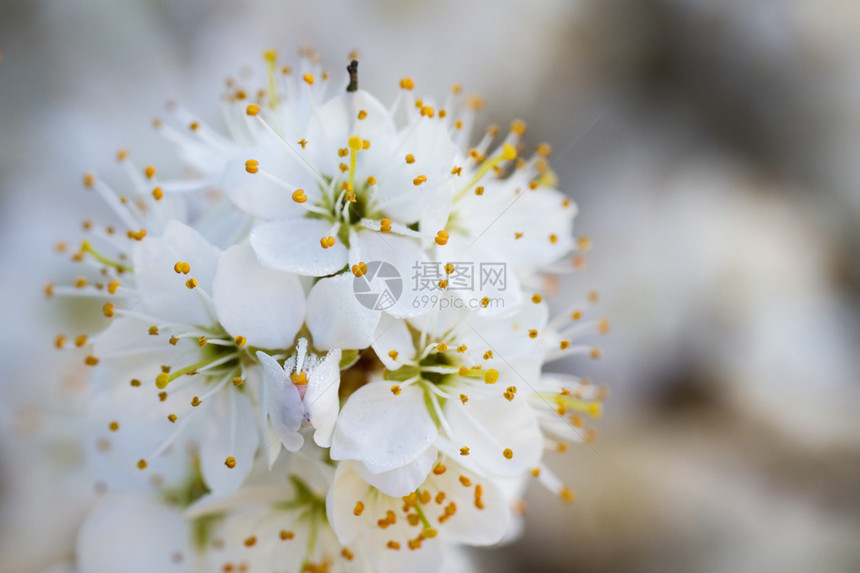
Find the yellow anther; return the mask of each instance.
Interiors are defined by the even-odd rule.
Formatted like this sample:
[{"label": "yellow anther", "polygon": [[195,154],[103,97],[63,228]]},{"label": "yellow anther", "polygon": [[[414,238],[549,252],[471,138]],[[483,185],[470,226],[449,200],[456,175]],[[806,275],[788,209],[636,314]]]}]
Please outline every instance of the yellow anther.
[{"label": "yellow anther", "polygon": [[444,119],[447,115],[447,113],[445,109],[440,109],[438,113],[440,119]]},{"label": "yellow anther", "polygon": [[463,125],[463,124],[462,120],[459,119],[455,121],[454,125],[455,129],[462,129]]},{"label": "yellow anther", "polygon": [[469,448],[464,446],[460,448],[460,455],[465,456],[469,455]]},{"label": "yellow anther", "polygon": [[602,354],[602,350],[600,348],[596,347],[592,347],[589,353],[590,357],[593,359],[597,359],[601,358]]},{"label": "yellow anther", "polygon": [[231,456],[225,459],[225,466],[226,466],[231,469],[235,468],[237,464],[235,458]]},{"label": "yellow anther", "polygon": [[413,154],[408,154],[405,156],[405,160],[407,164],[411,164],[415,162],[415,159]]},{"label": "yellow anther", "polygon": [[308,382],[307,372],[300,372],[298,373],[294,373],[290,375],[290,378],[293,383],[298,386],[301,385],[306,385]]},{"label": "yellow anther", "polygon": [[395,361],[396,361],[399,355],[399,353],[395,350],[390,350],[388,354],[391,359]]},{"label": "yellow anther", "polygon": [[370,148],[371,144],[370,140],[364,139],[362,142],[362,149],[366,150]]},{"label": "yellow anther", "polygon": [[286,530],[281,530],[279,533],[279,538],[283,541],[290,540],[294,538],[295,536],[294,532]]},{"label": "yellow anther", "polygon": [[607,334],[610,330],[610,324],[607,318],[603,318],[598,321],[597,328],[599,333],[603,335]]},{"label": "yellow anther", "polygon": [[497,382],[499,377],[499,372],[495,369],[490,368],[486,371],[484,375],[484,380],[486,384],[493,384]]},{"label": "yellow anther", "polygon": [[253,174],[258,173],[259,169],[259,161],[251,159],[245,162],[245,168],[248,173]]},{"label": "yellow anther", "polygon": [[400,80],[400,88],[403,89],[408,90],[412,90],[414,87],[414,83],[412,79],[408,77],[406,77]]},{"label": "yellow anther", "polygon": [[498,135],[499,131],[499,126],[494,124],[489,126],[486,129],[487,134],[491,137],[495,137]]},{"label": "yellow anther", "polygon": [[137,379],[133,379],[130,381],[130,385],[133,387],[140,387],[142,383],[141,382],[141,381]]},{"label": "yellow anther", "polygon": [[360,516],[363,512],[365,507],[363,503],[364,502],[358,501],[357,502],[354,508],[353,512],[355,516]]},{"label": "yellow anther", "polygon": [[309,85],[313,85],[314,81],[314,75],[310,73],[305,73],[303,76],[303,80]]},{"label": "yellow anther", "polygon": [[357,135],[351,135],[348,139],[348,146],[351,150],[356,152],[362,149],[363,142],[362,138]]},{"label": "yellow anther", "polygon": [[347,148],[339,148],[338,151],[338,156],[341,157],[347,157],[349,154],[349,149]]},{"label": "yellow anther", "polygon": [[398,385],[392,385],[390,389],[392,393],[396,396],[399,396],[402,391],[401,387]]},{"label": "yellow anther", "polygon": [[84,174],[83,179],[83,183],[85,187],[89,189],[93,187],[95,183],[96,178],[94,174],[89,172]]},{"label": "yellow anther", "polygon": [[456,349],[458,353],[463,353],[468,349],[467,345],[463,344],[461,344]]},{"label": "yellow anther", "polygon": [[111,294],[115,294],[120,285],[120,281],[113,280],[108,283],[107,288],[108,292]]},{"label": "yellow anther", "polygon": [[75,346],[80,348],[86,344],[88,340],[88,336],[86,334],[82,334],[78,336],[77,336],[74,341]]},{"label": "yellow anther", "polygon": [[353,560],[354,556],[353,552],[348,549],[348,548],[344,547],[341,551],[341,556],[348,561],[349,561]]},{"label": "yellow anther", "polygon": [[448,289],[447,288],[448,284],[448,280],[447,279],[443,279],[438,282],[438,287],[442,290]]},{"label": "yellow anther", "polygon": [[394,550],[398,550],[400,549],[400,545],[397,541],[392,540],[388,541],[387,546],[388,548]]},{"label": "yellow anther", "polygon": [[67,338],[66,336],[61,334],[57,336],[54,340],[54,344],[56,348],[61,349],[65,346],[65,341],[66,343]]},{"label": "yellow anther", "polygon": [[[244,545],[247,547],[252,547],[256,545],[257,541],[257,537],[252,535],[244,540]],[[235,467],[235,460],[234,462],[234,466],[231,466]],[[233,458],[228,458],[228,460],[232,459]],[[228,467],[231,467],[229,464]]]},{"label": "yellow anther", "polygon": [[486,296],[482,298],[480,302],[482,307],[486,309],[490,302],[490,298]]},{"label": "yellow anther", "polygon": [[505,448],[503,452],[503,456],[508,460],[512,459],[513,455],[513,451],[509,448]]},{"label": "yellow anther", "polygon": [[537,304],[541,302],[542,301],[542,297],[541,295],[536,293],[536,294],[533,295],[531,299],[533,303]]},{"label": "yellow anther", "polygon": [[143,470],[147,468],[148,464],[145,459],[140,459],[137,463],[137,465],[138,469]]},{"label": "yellow anther", "polygon": [[391,220],[388,218],[383,218],[380,223],[380,231],[384,233],[390,232],[391,230]]},{"label": "yellow anther", "polygon": [[444,267],[446,274],[453,274],[453,273],[455,269],[454,265],[451,263],[446,263]]},{"label": "yellow anther", "polygon": [[322,248],[326,249],[332,247],[335,243],[335,239],[332,235],[327,237],[323,237],[320,239],[320,243],[322,247]]},{"label": "yellow anther", "polygon": [[177,419],[177,416],[174,414],[169,414],[167,418],[171,423],[175,423]]},{"label": "yellow anther", "polygon": [[510,125],[510,131],[517,135],[522,136],[526,131],[527,127],[525,123],[521,120],[515,118]]},{"label": "yellow anther", "polygon": [[110,318],[114,316],[115,312],[114,307],[116,306],[112,303],[105,303],[107,304],[103,305],[102,309],[104,316]]},{"label": "yellow anther", "polygon": [[163,191],[161,187],[156,187],[152,190],[152,194],[153,198],[157,201],[159,201],[164,198],[163,197],[164,195]]},{"label": "yellow anther", "polygon": [[355,277],[360,277],[366,274],[367,270],[367,265],[363,262],[359,262],[358,264],[352,265],[351,269]]},{"label": "yellow anther", "polygon": [[196,407],[200,405],[202,403],[201,402],[198,396],[194,396],[191,402],[192,407]]},{"label": "yellow anther", "polygon": [[234,340],[235,344],[240,347],[244,346],[247,342],[247,340],[244,336],[240,335],[237,335]]},{"label": "yellow anther", "polygon": [[187,280],[185,284],[188,289],[193,289],[197,287],[198,283],[196,279],[192,277]]},{"label": "yellow anther", "polygon": [[[166,400],[168,396],[167,392],[163,391],[158,393],[159,400],[162,402],[166,401]],[[198,403],[199,405],[199,400]]]},{"label": "yellow anther", "polygon": [[462,173],[462,167],[460,166],[456,166],[452,168],[451,173],[451,174],[460,176]]},{"label": "yellow anther", "polygon": [[[340,189],[346,191],[350,191],[354,190],[352,185],[349,181],[343,181],[340,186]],[[347,171],[350,168],[344,164],[341,164],[341,168],[343,171],[345,166]]]},{"label": "yellow anther", "polygon": [[443,352],[447,351],[447,345],[445,342],[441,342],[437,344],[436,348],[437,352]]},{"label": "yellow anther", "polygon": [[298,203],[305,203],[307,200],[307,196],[302,189],[298,189],[292,193],[292,199]]},{"label": "yellow anther", "polygon": [[367,184],[372,186],[376,184],[376,180],[374,176],[370,175],[372,176],[368,176],[366,180]]},{"label": "yellow anther", "polygon": [[422,116],[424,116],[429,118],[433,118],[435,114],[435,110],[432,106],[428,106],[424,105],[420,110],[421,117]]},{"label": "yellow anther", "polygon": [[463,404],[467,403],[469,399],[467,395],[463,394],[460,394],[459,398]]},{"label": "yellow anther", "polygon": [[150,165],[144,169],[144,173],[147,178],[148,179],[152,179],[156,174],[156,169],[154,166]]},{"label": "yellow anther", "polygon": [[475,194],[479,196],[483,195],[484,193],[484,187],[482,186],[477,186],[475,189]]},{"label": "yellow anther", "polygon": [[117,151],[116,156],[116,160],[120,162],[123,161],[128,158],[129,154],[128,150],[124,149],[121,149]]},{"label": "yellow anther", "polygon": [[234,377],[232,380],[234,386],[240,386],[244,384],[244,379],[240,377]]},{"label": "yellow anther", "polygon": [[502,153],[501,155],[503,159],[510,161],[516,159],[517,155],[516,148],[512,144],[506,143],[502,147]]},{"label": "yellow anther", "polygon": [[419,186],[427,181],[427,177],[424,175],[420,175],[413,179],[413,183],[415,186]]},{"label": "yellow anther", "polygon": [[260,107],[255,104],[251,104],[247,106],[246,110],[246,114],[249,116],[256,116],[258,115],[260,111]]},{"label": "yellow anther", "polygon": [[175,346],[178,343],[179,339],[179,338],[173,335],[170,336],[169,342],[170,344]]},{"label": "yellow anther", "polygon": [[534,329],[529,329],[528,332],[528,336],[533,339],[537,337],[538,335],[538,331]]},{"label": "yellow anther", "polygon": [[549,237],[550,243],[555,244],[558,240],[558,239],[557,235],[551,233]]},{"label": "yellow anther", "polygon": [[559,493],[560,497],[564,503],[572,503],[575,499],[573,492],[567,487],[562,487]]},{"label": "yellow anther", "polygon": [[80,277],[76,279],[75,284],[74,283],[75,288],[83,288],[89,285],[89,280],[84,277]]},{"label": "yellow anther", "polygon": [[362,120],[366,118],[367,116],[367,112],[364,110],[360,110],[357,115],[357,119],[360,120]]},{"label": "yellow anther", "polygon": [[118,431],[120,426],[118,422],[116,421],[111,421],[108,427],[110,431],[114,432]]},{"label": "yellow anther", "polygon": [[199,122],[195,121],[194,121],[189,124],[189,129],[192,131],[197,131],[199,128]]},{"label": "yellow anther", "polygon": [[467,476],[461,475],[460,477],[459,475],[459,480],[462,485],[466,487],[470,487],[471,486],[471,482],[469,478]]},{"label": "yellow anther", "polygon": [[458,375],[462,377],[465,377],[469,375],[469,368],[465,366],[460,366],[459,370],[458,371]]},{"label": "yellow anther", "polygon": [[157,388],[163,389],[169,384],[170,380],[169,374],[163,372],[158,374],[155,380]]},{"label": "yellow anther", "polygon": [[447,232],[443,230],[437,232],[435,240],[436,244],[440,246],[443,246],[447,244],[449,236]]},{"label": "yellow anther", "polygon": [[305,148],[308,143],[306,139],[302,138],[296,143],[301,146],[302,149],[306,149]]},{"label": "yellow anther", "polygon": [[483,97],[479,95],[475,94],[470,97],[468,103],[470,108],[476,111],[480,111],[485,106],[485,101]]},{"label": "yellow anther", "polygon": [[153,325],[151,326],[150,326],[148,330],[148,334],[152,336],[156,336],[159,334],[159,330],[157,326]]},{"label": "yellow anther", "polygon": [[277,51],[274,49],[267,49],[263,54],[264,59],[270,64],[274,64],[277,59]]}]

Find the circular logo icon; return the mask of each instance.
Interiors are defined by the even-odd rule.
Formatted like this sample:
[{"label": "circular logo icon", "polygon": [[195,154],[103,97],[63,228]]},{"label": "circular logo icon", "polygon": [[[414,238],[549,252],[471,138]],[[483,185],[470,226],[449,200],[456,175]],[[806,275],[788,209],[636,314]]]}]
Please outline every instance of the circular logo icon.
[{"label": "circular logo icon", "polygon": [[392,307],[399,299],[403,290],[403,281],[396,267],[386,261],[373,261],[366,263],[367,272],[359,277],[355,277],[353,283],[353,290],[356,298],[361,305],[371,310],[385,310]]}]

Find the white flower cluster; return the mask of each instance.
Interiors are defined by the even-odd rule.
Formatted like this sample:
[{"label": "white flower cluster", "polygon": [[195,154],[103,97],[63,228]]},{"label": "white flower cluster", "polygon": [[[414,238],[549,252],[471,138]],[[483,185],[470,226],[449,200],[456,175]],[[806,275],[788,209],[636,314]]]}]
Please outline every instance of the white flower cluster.
[{"label": "white flower cluster", "polygon": [[521,158],[524,124],[516,120],[503,138],[493,126],[474,148],[468,145],[478,98],[465,98],[457,85],[443,102],[415,98],[412,79],[401,79],[399,96],[388,107],[358,87],[357,62],[333,80],[308,56],[294,69],[282,67],[268,51],[263,88],[252,92],[229,79],[224,100],[225,135],[176,105],[154,126],[173,144],[186,169],[183,178],[164,181],[154,167],[136,168],[125,150],[117,155],[132,184],[121,194],[90,172],[84,186],[100,195],[118,218],[114,226],[85,225],[90,235],[71,256],[88,270],[71,286],[47,286],[48,294],[98,298],[107,326],[95,335],[58,336],[57,346],[84,348],[93,371],[86,454],[105,494],[79,532],[77,566],[81,573],[132,571],[439,571],[451,546],[496,544],[511,534],[526,476],[535,476],[565,502],[573,495],[542,463],[543,450],[592,439],[586,420],[600,415],[603,389],[575,376],[541,373],[545,362],[574,353],[598,357],[599,349],[577,342],[584,335],[607,331],[606,320],[585,320],[594,294],[552,320],[541,292],[551,289],[552,274],[576,269],[588,241],[571,235],[576,206],[556,188],[545,143],[529,159]]}]

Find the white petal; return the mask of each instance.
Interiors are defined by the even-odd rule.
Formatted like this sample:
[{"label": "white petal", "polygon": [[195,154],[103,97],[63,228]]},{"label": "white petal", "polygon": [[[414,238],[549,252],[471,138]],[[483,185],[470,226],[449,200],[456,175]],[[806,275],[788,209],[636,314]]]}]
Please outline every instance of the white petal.
[{"label": "white petal", "polygon": [[499,542],[511,526],[512,517],[509,502],[495,484],[494,480],[480,478],[470,472],[459,469],[449,463],[447,472],[433,479],[441,491],[453,491],[464,488],[459,481],[459,476],[464,475],[474,484],[481,484],[483,491],[482,499],[484,507],[480,509],[473,503],[458,503],[456,514],[447,521],[441,530],[446,539],[451,539],[459,543],[478,546],[489,545]]},{"label": "white petal", "polygon": [[340,378],[340,367],[341,353],[340,349],[333,349],[317,364],[309,376],[307,388],[304,399],[305,407],[311,423],[315,427],[314,440],[320,447],[330,447],[339,408],[339,399],[338,395]]},{"label": "white petal", "polygon": [[[190,525],[177,510],[145,496],[130,494],[111,494],[101,499],[92,510],[78,533],[76,549],[79,570],[83,573],[149,573],[153,572],[178,573],[193,570],[194,558]],[[178,554],[183,556],[179,562],[173,558]]]},{"label": "white petal", "polygon": [[406,545],[405,540],[401,540],[401,550],[392,550],[387,547],[387,543],[392,537],[390,530],[384,530],[378,527],[372,527],[366,537],[365,542],[366,550],[375,570],[379,573],[436,573],[441,570],[443,555],[441,536],[423,540],[420,548],[411,551]]},{"label": "white petal", "polygon": [[358,466],[358,472],[365,481],[387,495],[394,497],[401,497],[415,491],[425,480],[437,458],[437,451],[433,448],[428,448],[423,454],[410,463],[395,469],[378,473],[372,473],[362,464]]},{"label": "white petal", "polygon": [[263,383],[266,389],[266,402],[265,407],[276,438],[281,442],[287,450],[295,452],[300,449],[304,441],[299,431],[304,417],[304,408],[300,394],[290,379],[288,373],[272,358],[263,352],[259,351],[255,354],[259,360],[263,370]]},{"label": "white petal", "polygon": [[337,422],[331,449],[331,457],[336,460],[351,459],[363,462],[372,473],[388,471],[405,465],[413,461],[425,452],[437,435],[437,429],[427,409],[423,390],[415,386],[405,387],[397,397],[389,390],[392,384],[387,381],[377,381],[364,386],[351,395],[342,409]]},{"label": "white petal", "polygon": [[323,248],[320,242],[321,238],[330,236],[331,224],[319,219],[296,218],[272,221],[256,226],[250,234],[250,242],[262,264],[273,269],[288,271],[303,275],[318,276],[325,276],[342,270],[347,264],[347,249],[339,239],[330,248]]},{"label": "white petal", "polygon": [[354,514],[355,503],[367,495],[371,488],[361,477],[357,471],[358,463],[346,461],[338,464],[335,472],[333,484],[329,489],[326,501],[326,509],[328,520],[341,543],[345,545],[352,543],[365,529],[363,523],[363,518]]},{"label": "white petal", "polygon": [[304,292],[296,275],[263,267],[257,259],[252,248],[247,246],[235,246],[221,254],[218,261],[213,286],[213,298],[216,312],[220,322],[231,336],[243,335],[249,345],[264,348],[285,348],[291,345],[304,320],[305,303]]},{"label": "white petal", "polygon": [[344,273],[336,276],[321,279],[314,286],[308,296],[307,305],[307,325],[311,333],[314,346],[321,349],[339,348],[344,349],[362,349],[368,347],[373,340],[373,334],[380,317],[380,312],[364,307],[356,298],[353,291],[353,282],[354,276],[350,273]]},{"label": "white petal", "polygon": [[[377,308],[397,317],[416,316],[425,313],[426,309],[416,304],[415,297],[418,293],[413,283],[416,270],[422,268],[429,260],[417,240],[364,229],[358,233],[358,244],[361,260],[368,263],[368,273],[355,280],[367,282],[368,292],[365,297],[376,295],[388,290],[392,296],[389,303],[384,299],[380,299]],[[370,265],[374,262],[380,262],[384,265]]]},{"label": "white petal", "polygon": [[[133,257],[134,275],[144,308],[151,314],[172,322],[200,325],[210,325],[213,321],[208,306],[194,289],[188,289],[185,282],[190,278],[197,280],[197,287],[206,292],[211,291],[219,251],[194,229],[176,221],[169,221],[161,237],[148,237],[134,244]],[[187,276],[174,272],[174,265],[178,262],[188,262],[192,268]]]},{"label": "white petal", "polygon": [[[459,400],[449,400],[445,407],[444,414],[457,440],[470,448],[470,460],[483,470],[492,474],[502,476],[512,476],[526,471],[538,465],[543,449],[543,437],[534,413],[521,396],[510,402],[500,396],[498,399],[483,400],[473,399],[464,404]],[[507,447],[514,453],[511,459],[504,458],[503,452]]]},{"label": "white petal", "polygon": [[[411,360],[415,355],[415,348],[410,331],[405,321],[383,313],[376,330],[372,347],[377,356],[383,363],[387,369],[393,371],[399,369],[402,364]],[[392,351],[396,353],[396,358],[391,355]]]},{"label": "white petal", "polygon": [[[360,90],[350,93],[342,93],[334,97],[321,106],[308,125],[308,129],[304,137],[307,141],[306,151],[312,163],[323,173],[330,174],[338,172],[338,164],[343,160],[334,153],[337,149],[347,147],[348,138],[354,134],[372,141],[373,145],[370,149],[359,152],[357,159],[360,165],[367,162],[368,158],[378,154],[383,142],[393,138],[395,127],[393,119],[387,108],[374,97],[364,90]],[[359,111],[365,111],[366,115],[361,121],[357,119]]]},{"label": "white petal", "polygon": [[[214,494],[230,493],[238,489],[252,470],[255,452],[259,441],[259,436],[255,422],[253,410],[247,398],[238,392],[229,389],[218,393],[210,399],[214,402],[206,413],[205,432],[201,440],[200,457],[201,471],[205,482]],[[230,468],[224,463],[228,457],[233,457],[236,462],[235,467]]]}]

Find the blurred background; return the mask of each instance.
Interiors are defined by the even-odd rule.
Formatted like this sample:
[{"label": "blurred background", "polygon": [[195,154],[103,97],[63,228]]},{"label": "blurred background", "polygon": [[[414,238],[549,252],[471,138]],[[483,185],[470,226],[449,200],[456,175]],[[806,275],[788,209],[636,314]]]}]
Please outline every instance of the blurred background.
[{"label": "blurred background", "polygon": [[550,463],[577,492],[577,504],[565,507],[535,483],[527,491],[524,535],[511,545],[474,554],[480,571],[860,571],[860,232],[860,4],[849,0],[759,0],[716,2],[686,0],[396,1],[216,1],[1,0],[0,22],[0,310],[7,326],[0,331],[0,557],[2,573],[42,572],[71,558],[76,527],[96,494],[92,482],[64,441],[73,439],[84,375],[78,363],[52,352],[52,340],[73,308],[46,304],[41,292],[46,281],[74,274],[52,247],[58,240],[76,238],[81,219],[105,216],[104,206],[80,191],[80,175],[90,168],[110,177],[120,146],[147,163],[169,161],[170,149],[149,126],[168,100],[177,100],[206,117],[215,118],[222,80],[247,65],[259,65],[262,50],[276,46],[286,60],[309,42],[336,73],[354,49],[360,52],[362,86],[391,102],[401,76],[412,76],[420,93],[443,94],[455,81],[487,97],[479,125],[506,124],[516,116],[529,122],[527,143],[551,142],[560,185],[581,206],[576,229],[594,240],[586,269],[562,280],[554,303],[559,308],[596,288],[602,296],[596,311],[612,319],[612,334],[601,340],[603,359],[551,364],[551,369],[584,374],[611,390],[594,445],[548,455]]}]

